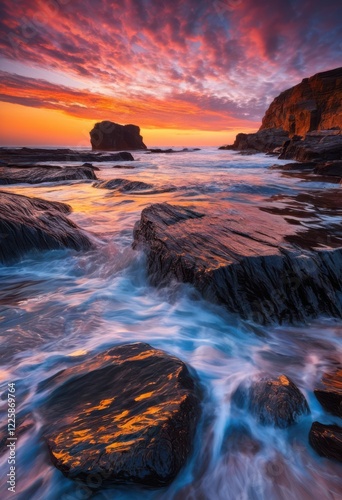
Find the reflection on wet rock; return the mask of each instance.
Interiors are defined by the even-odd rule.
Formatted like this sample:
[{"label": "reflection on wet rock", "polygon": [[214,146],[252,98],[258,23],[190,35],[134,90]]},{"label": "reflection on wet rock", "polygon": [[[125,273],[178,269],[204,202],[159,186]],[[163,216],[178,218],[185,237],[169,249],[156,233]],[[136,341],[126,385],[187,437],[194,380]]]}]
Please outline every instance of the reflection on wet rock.
[{"label": "reflection on wet rock", "polygon": [[185,364],[178,359],[143,343],[117,346],[72,368],[68,368],[41,385],[41,390],[55,389],[43,409],[45,424],[44,433],[54,465],[70,478],[87,482],[90,475],[97,477],[98,487],[122,483],[137,483],[154,487],[167,485],[173,480],[185,462],[192,447],[195,428],[200,412],[200,390]]},{"label": "reflection on wet rock", "polygon": [[322,383],[323,388],[317,388],[314,392],[318,400],[321,404],[325,410],[337,416],[342,417],[342,368],[334,373],[328,373],[323,376]]},{"label": "reflection on wet rock", "polygon": [[315,421],[312,425],[309,436],[309,441],[311,445],[319,455],[342,462],[342,427],[335,425],[325,425]]},{"label": "reflection on wet rock", "polygon": [[243,382],[233,395],[232,399],[238,408],[246,409],[263,425],[273,425],[280,428],[285,428],[296,423],[302,415],[306,415],[310,413],[309,407],[304,396],[293,382],[286,375],[280,375],[278,378],[264,377],[250,381]]}]

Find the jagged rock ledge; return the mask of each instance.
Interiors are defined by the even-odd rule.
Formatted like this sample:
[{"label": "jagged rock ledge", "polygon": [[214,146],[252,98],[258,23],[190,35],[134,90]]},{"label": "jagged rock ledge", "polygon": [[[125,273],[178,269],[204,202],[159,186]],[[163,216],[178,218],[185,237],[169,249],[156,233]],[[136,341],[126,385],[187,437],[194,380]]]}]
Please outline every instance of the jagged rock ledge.
[{"label": "jagged rock ledge", "polygon": [[[19,149],[17,148],[12,148],[2,147],[0,150],[0,165],[11,167],[29,168],[43,162],[82,162],[99,162],[122,161],[133,161],[134,159],[131,153],[124,151],[118,153],[98,152],[86,152],[63,148],[53,149],[32,148],[24,147]],[[43,168],[43,165],[38,165],[42,168]]]},{"label": "jagged rock ledge", "polygon": [[36,250],[47,250],[67,248],[78,250],[89,250],[92,246],[90,239],[65,215],[71,212],[70,206],[57,202],[52,202],[37,198],[31,198],[24,196],[0,191],[0,263],[5,264],[18,260],[29,251]]},{"label": "jagged rock ledge", "polygon": [[0,185],[6,185],[22,183],[36,184],[46,182],[58,182],[74,180],[97,180],[93,166],[68,167],[50,166],[46,166],[32,166],[23,168],[21,167],[0,167]]},{"label": "jagged rock ledge", "polygon": [[134,228],[134,247],[146,249],[147,257],[147,266],[151,284],[158,286],[168,285],[172,280],[193,284],[208,300],[225,305],[230,311],[238,313],[245,319],[251,319],[259,323],[282,322],[296,323],[306,321],[321,314],[342,318],[342,250],[339,238],[330,248],[326,244],[321,247],[312,236],[307,240],[307,234],[293,224],[289,224],[283,216],[265,212],[244,206],[243,212],[206,215],[184,207],[161,203],[145,208]]}]

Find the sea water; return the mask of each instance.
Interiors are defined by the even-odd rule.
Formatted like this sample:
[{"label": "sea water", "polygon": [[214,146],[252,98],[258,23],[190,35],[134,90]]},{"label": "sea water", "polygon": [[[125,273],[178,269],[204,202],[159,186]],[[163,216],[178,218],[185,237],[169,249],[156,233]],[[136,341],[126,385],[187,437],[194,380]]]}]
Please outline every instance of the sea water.
[{"label": "sea water", "polygon": [[[7,382],[16,382],[17,415],[30,414],[35,425],[16,442],[16,493],[7,492],[8,454],[5,450],[0,457],[0,497],[24,500],[78,500],[90,498],[89,490],[67,479],[51,463],[41,432],[42,423],[39,411],[42,395],[37,392],[38,384],[65,368],[117,344],[142,341],[177,356],[195,369],[205,390],[203,413],[192,453],[186,465],[169,488],[151,490],[124,486],[92,493],[93,499],[262,500],[342,499],[341,465],[317,456],[308,443],[308,433],[314,419],[327,424],[340,423],[339,419],[325,413],[312,392],[321,375],[342,361],[341,322],[322,317],[308,325],[264,327],[241,319],[223,308],[204,301],[191,286],[173,283],[163,289],[149,286],[144,253],[132,249],[133,229],[143,209],[152,203],[165,202],[186,206],[205,213],[211,210],[234,211],[243,204],[257,207],[278,195],[294,195],[304,190],[327,189],[332,185],[300,179],[268,168],[275,163],[286,163],[265,155],[242,156],[234,152],[204,148],[199,151],[162,154],[133,153],[136,162],[92,163],[101,169],[96,174],[102,180],[120,178],[143,181],[154,186],[145,193],[122,193],[93,187],[93,182],[47,183],[35,186],[21,185],[3,187],[6,191],[68,203],[73,209],[70,218],[91,235],[96,248],[88,252],[54,251],[27,254],[18,264],[0,267],[0,319],[2,422],[7,423]],[[237,414],[230,402],[232,393],[246,376],[266,372],[276,376],[283,373],[290,377],[305,394],[312,413],[290,429],[284,430],[261,426],[249,414]],[[135,168],[112,168],[119,165],[129,165]],[[81,164],[74,160],[69,165]]]}]

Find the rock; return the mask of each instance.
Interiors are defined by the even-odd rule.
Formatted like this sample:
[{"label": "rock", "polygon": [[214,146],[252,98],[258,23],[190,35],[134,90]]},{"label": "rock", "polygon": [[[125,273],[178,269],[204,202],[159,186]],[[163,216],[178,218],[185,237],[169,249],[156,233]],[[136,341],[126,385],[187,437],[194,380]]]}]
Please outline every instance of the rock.
[{"label": "rock", "polygon": [[42,410],[44,422],[43,431],[54,465],[71,479],[86,482],[89,487],[92,480],[96,487],[135,483],[153,487],[161,487],[170,484],[187,460],[192,447],[196,425],[200,414],[200,390],[185,364],[178,359],[143,343],[117,346],[91,358],[74,367],[66,369],[40,385],[40,390],[53,390]]},{"label": "rock", "polygon": [[331,161],[333,162],[328,162],[316,164],[314,171],[315,174],[327,176],[332,176],[342,178],[342,161]]},{"label": "rock", "polygon": [[182,150],[178,150],[168,149],[164,150],[156,148],[152,149],[149,149],[147,153],[148,154],[158,154],[162,153],[167,154],[174,153],[189,152],[193,152],[198,151],[201,149],[199,148],[183,148]]},{"label": "rock", "polygon": [[[146,149],[146,145],[143,143],[143,139],[140,133],[140,128],[135,125],[125,125],[125,126],[109,121],[103,121],[99,123],[96,123],[94,127],[90,132],[91,145],[93,150],[122,150],[120,149],[137,150]],[[124,160],[127,158],[121,158]]]},{"label": "rock", "polygon": [[244,318],[262,323],[283,322],[291,323],[304,322],[320,314],[342,317],[342,238],[335,240],[328,238],[330,230],[323,222],[320,237],[317,241],[318,228],[313,235],[310,230],[288,222],[286,214],[272,214],[272,205],[261,210],[242,204],[235,204],[233,213],[212,212],[208,215],[183,207],[161,203],[152,205],[142,210],[141,219],[134,227],[134,248],[143,248],[147,254],[147,268],[151,284],[158,286],[168,285],[174,280],[193,284],[207,300],[226,306],[230,311],[238,313]]},{"label": "rock", "polygon": [[293,139],[284,147],[279,159],[293,159],[302,162],[314,161],[319,162],[338,160],[342,160],[342,135],[326,135],[324,136],[311,134],[313,135],[307,135],[305,139],[301,140],[295,140]]},{"label": "rock", "polygon": [[70,207],[63,203],[46,201],[42,199],[23,196],[0,191],[0,263],[5,264],[17,260],[30,250],[44,250],[70,248],[77,250],[86,250],[91,248],[92,244],[88,237],[69,219],[65,215],[71,211]]},{"label": "rock", "polygon": [[153,185],[140,181],[130,181],[126,179],[113,179],[106,181],[101,181],[93,184],[94,187],[104,189],[116,190],[122,192],[140,191],[154,188]]},{"label": "rock", "polygon": [[[84,162],[88,163],[95,162],[124,161],[133,161],[134,159],[130,152],[113,153],[103,152],[86,152],[77,150],[63,149],[19,148],[0,148],[0,155],[1,165],[24,168],[25,167],[30,168],[42,162]],[[50,168],[55,168],[55,166],[50,166]],[[91,167],[95,169],[97,167]],[[38,166],[43,167],[43,165]]]},{"label": "rock", "polygon": [[242,383],[233,395],[231,400],[240,408],[245,409],[251,413],[258,421],[261,425],[273,425],[279,428],[286,428],[296,423],[302,415],[307,415],[311,412],[304,396],[293,382],[286,375],[280,375],[277,379],[267,376]]},{"label": "rock", "polygon": [[332,129],[335,127],[342,129],[342,67],[331,70],[319,73],[309,78],[303,79],[301,83],[283,92],[271,103],[262,120],[260,131],[267,129],[281,128],[289,133],[290,137],[296,134],[304,137],[309,131]]},{"label": "rock", "polygon": [[322,383],[323,387],[314,390],[315,395],[325,410],[337,416],[342,417],[342,368],[334,373],[326,374],[323,376]]},{"label": "rock", "polygon": [[31,166],[30,168],[26,167],[25,168],[9,167],[0,167],[0,185],[5,185],[21,183],[25,183],[34,184],[46,182],[57,182],[73,180],[84,180],[89,179],[96,180],[97,178],[92,167],[87,166],[77,167],[68,167],[36,166]]},{"label": "rock", "polygon": [[233,145],[225,147],[225,149],[230,149],[251,152],[251,153],[264,152],[272,152],[275,148],[282,147],[285,142],[290,138],[287,132],[280,128],[278,129],[274,128],[272,129],[267,129],[256,133],[250,134],[239,133],[236,137],[236,139]]},{"label": "rock", "polygon": [[325,425],[318,422],[314,422],[310,430],[309,436],[309,440],[310,444],[319,455],[330,459],[334,459],[342,462],[342,427],[335,425]]}]

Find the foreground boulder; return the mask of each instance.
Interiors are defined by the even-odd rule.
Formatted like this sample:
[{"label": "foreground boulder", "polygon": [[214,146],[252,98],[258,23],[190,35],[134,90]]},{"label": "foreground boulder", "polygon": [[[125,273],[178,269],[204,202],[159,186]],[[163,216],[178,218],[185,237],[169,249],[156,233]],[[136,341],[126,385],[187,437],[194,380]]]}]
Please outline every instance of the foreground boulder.
[{"label": "foreground boulder", "polygon": [[140,221],[136,223],[134,231],[134,248],[144,248],[147,254],[147,266],[151,284],[158,286],[168,285],[174,280],[193,284],[207,300],[225,305],[230,311],[238,313],[243,317],[262,323],[279,322],[302,322],[321,314],[342,317],[342,260],[341,237],[336,240],[327,238],[327,228],[322,227],[322,235],[318,229],[313,233],[287,221],[287,215],[269,213],[244,205],[236,204],[234,212],[223,214],[219,212],[208,215],[183,207],[161,203],[145,208],[142,212]]},{"label": "foreground boulder", "polygon": [[318,400],[326,411],[342,418],[342,368],[334,373],[328,373],[323,376],[322,381],[322,387],[314,390],[314,392]]},{"label": "foreground boulder", "polygon": [[39,166],[32,166],[31,168],[25,167],[26,168],[18,167],[0,167],[0,185],[5,185],[21,183],[25,183],[34,184],[46,182],[57,182],[75,180],[88,180],[86,179],[96,180],[97,178],[92,167],[89,166],[73,167]]},{"label": "foreground boulder", "polygon": [[103,121],[99,123],[96,123],[94,127],[90,132],[91,145],[93,150],[122,150],[120,149],[137,150],[146,149],[146,145],[143,143],[143,139],[140,133],[140,128],[135,125],[125,125],[125,126],[109,121]]},{"label": "foreground boulder", "polygon": [[240,384],[240,385],[232,397],[232,400],[239,408],[248,410],[262,425],[273,425],[279,428],[286,428],[296,423],[302,415],[307,415],[311,412],[304,396],[293,382],[286,375],[280,375],[277,379],[267,376]]},{"label": "foreground boulder", "polygon": [[91,240],[66,216],[71,210],[70,206],[63,203],[46,201],[42,199],[23,196],[0,191],[0,263],[5,264],[16,260],[32,250],[46,250],[68,248],[79,250],[86,250],[92,247]]},{"label": "foreground boulder", "polygon": [[86,482],[89,487],[91,478],[96,487],[134,483],[155,487],[169,485],[186,461],[192,447],[195,429],[200,412],[200,395],[198,387],[185,364],[178,359],[143,343],[135,343],[112,348],[72,368],[68,368],[41,385],[40,389],[55,389],[43,409],[45,423],[44,432],[53,463],[69,478]]},{"label": "foreground boulder", "polygon": [[335,425],[325,425],[318,422],[314,422],[310,430],[309,436],[309,440],[310,444],[315,450],[318,454],[327,458],[334,459],[342,462],[342,427]]},{"label": "foreground boulder", "polygon": [[115,191],[126,192],[141,191],[153,188],[153,185],[140,181],[131,181],[126,179],[122,179],[118,178],[119,179],[113,179],[111,180],[98,182],[94,183],[94,187],[105,189],[109,189]]}]

